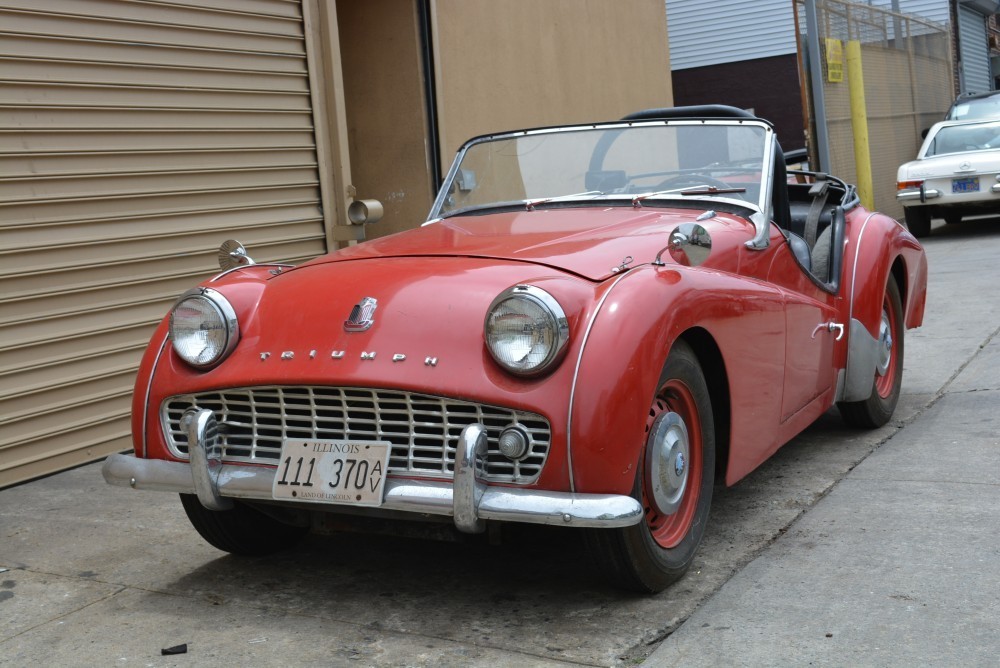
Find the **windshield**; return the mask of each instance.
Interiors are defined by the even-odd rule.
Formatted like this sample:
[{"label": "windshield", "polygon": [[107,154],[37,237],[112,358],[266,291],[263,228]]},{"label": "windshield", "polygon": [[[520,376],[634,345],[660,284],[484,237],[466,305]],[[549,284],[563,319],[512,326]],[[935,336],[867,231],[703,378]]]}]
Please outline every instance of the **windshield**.
[{"label": "windshield", "polygon": [[432,218],[473,210],[501,206],[524,206],[528,209],[554,203],[604,202],[618,200],[638,205],[661,199],[729,201],[763,212],[772,157],[770,149],[773,133],[767,124],[757,121],[706,121],[661,121],[538,130],[507,134],[474,140],[461,151],[431,213]]},{"label": "windshield", "polygon": [[983,118],[1000,118],[1000,93],[986,97],[972,99],[962,102],[958,102],[954,104],[946,120],[973,120]]},{"label": "windshield", "polygon": [[928,157],[945,154],[958,153],[1000,148],[1000,120],[981,123],[973,123],[941,127],[928,143],[924,157]]}]

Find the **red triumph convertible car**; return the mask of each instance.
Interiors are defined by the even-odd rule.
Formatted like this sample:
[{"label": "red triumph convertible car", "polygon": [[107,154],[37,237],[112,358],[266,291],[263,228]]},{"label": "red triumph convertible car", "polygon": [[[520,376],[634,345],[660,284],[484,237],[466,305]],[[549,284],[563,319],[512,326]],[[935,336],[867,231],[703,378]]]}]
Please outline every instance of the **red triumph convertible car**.
[{"label": "red triumph convertible car", "polygon": [[178,493],[194,528],[215,547],[238,554],[260,554],[284,548],[307,531],[330,526],[331,514],[363,523],[385,520],[437,520],[465,533],[482,532],[488,523],[520,522],[583,528],[600,569],[623,588],[658,592],[686,572],[703,535],[716,475],[733,485],[835,404],[849,424],[875,428],[889,421],[900,395],[905,329],[921,325],[926,291],[926,260],[918,241],[892,218],[862,209],[853,187],[824,173],[787,173],[772,125],[734,107],[712,106],[641,111],[620,121],[509,132],[474,138],[462,146],[426,221],[420,228],[334,252],[299,266],[255,264],[234,241],[220,249],[223,272],[182,295],[157,330],[139,369],[133,403],[134,453],[110,456],[102,471],[110,484]]}]

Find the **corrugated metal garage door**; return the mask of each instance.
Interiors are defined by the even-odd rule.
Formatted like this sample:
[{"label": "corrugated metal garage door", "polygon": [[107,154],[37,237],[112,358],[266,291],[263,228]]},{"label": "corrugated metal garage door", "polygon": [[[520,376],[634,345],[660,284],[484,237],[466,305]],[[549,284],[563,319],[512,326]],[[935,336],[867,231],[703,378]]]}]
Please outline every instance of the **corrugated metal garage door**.
[{"label": "corrugated metal garage door", "polygon": [[299,260],[323,253],[325,247],[301,5],[293,0],[140,1],[100,0],[0,2],[0,436],[0,487],[129,448],[127,413],[135,368],[153,327],[179,293],[214,270],[216,246],[228,237],[240,238],[257,260]]},{"label": "corrugated metal garage door", "polygon": [[988,46],[988,36],[985,16],[969,8],[958,6],[959,42],[961,54],[963,86],[961,92],[985,92],[993,89]]}]

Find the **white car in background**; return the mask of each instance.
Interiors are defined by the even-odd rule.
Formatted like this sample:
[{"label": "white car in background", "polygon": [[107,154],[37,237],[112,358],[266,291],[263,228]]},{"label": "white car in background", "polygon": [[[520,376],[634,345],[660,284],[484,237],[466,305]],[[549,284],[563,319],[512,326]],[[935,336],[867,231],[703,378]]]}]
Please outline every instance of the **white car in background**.
[{"label": "white car in background", "polygon": [[904,207],[906,224],[913,235],[919,237],[929,235],[931,217],[940,217],[950,224],[960,222],[964,215],[1000,213],[1000,118],[971,121],[946,121],[935,124],[928,133],[915,160],[899,166],[897,177],[897,198]]}]

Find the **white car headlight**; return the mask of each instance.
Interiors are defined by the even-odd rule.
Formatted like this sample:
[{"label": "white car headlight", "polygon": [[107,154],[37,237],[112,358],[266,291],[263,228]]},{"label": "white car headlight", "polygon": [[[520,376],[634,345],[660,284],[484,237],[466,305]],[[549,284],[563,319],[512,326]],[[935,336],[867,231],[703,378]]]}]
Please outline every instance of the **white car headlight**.
[{"label": "white car headlight", "polygon": [[170,335],[173,347],[177,354],[188,363],[199,368],[208,368],[222,361],[234,348],[239,338],[239,326],[234,309],[220,292],[206,288],[199,288],[186,292],[177,302],[170,314]]},{"label": "white car headlight", "polygon": [[534,375],[542,373],[560,360],[565,352],[569,333],[567,318],[559,303],[548,292],[533,286],[518,285],[504,291],[491,304],[484,323],[484,334],[488,350],[496,362],[510,372],[520,375]]}]

